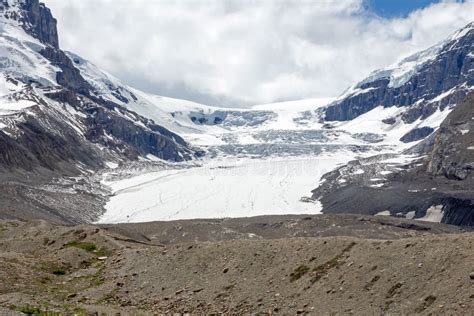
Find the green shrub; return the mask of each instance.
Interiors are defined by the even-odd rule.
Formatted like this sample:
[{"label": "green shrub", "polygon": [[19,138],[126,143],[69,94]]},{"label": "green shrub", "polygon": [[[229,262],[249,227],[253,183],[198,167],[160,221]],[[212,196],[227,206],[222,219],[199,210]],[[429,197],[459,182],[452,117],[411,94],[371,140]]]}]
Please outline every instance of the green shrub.
[{"label": "green shrub", "polygon": [[87,242],[71,241],[64,246],[69,247],[73,247],[77,248],[82,249],[89,252],[93,252],[97,250],[97,246],[95,244]]}]

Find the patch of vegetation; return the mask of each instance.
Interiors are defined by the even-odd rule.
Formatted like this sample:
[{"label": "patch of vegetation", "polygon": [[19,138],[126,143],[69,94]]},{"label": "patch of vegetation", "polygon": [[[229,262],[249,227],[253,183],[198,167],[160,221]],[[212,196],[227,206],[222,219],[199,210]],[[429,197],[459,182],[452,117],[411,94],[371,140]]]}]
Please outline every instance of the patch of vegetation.
[{"label": "patch of vegetation", "polygon": [[17,311],[23,313],[27,315],[44,316],[58,316],[61,314],[60,313],[42,310],[40,307],[34,306],[19,306],[11,305],[8,307],[12,310]]},{"label": "patch of vegetation", "polygon": [[[41,263],[41,269],[48,272],[49,273],[59,276],[67,274],[68,270],[69,269],[65,266],[57,263],[51,262],[45,262]],[[40,279],[40,283],[46,284],[49,280],[50,279],[46,277],[47,278],[44,278]]]},{"label": "patch of vegetation", "polygon": [[70,242],[69,242],[64,246],[69,247],[73,247],[78,248],[84,250],[88,252],[93,252],[97,250],[97,246],[93,243],[86,242],[72,241]]},{"label": "patch of vegetation", "polygon": [[301,265],[293,271],[290,275],[290,282],[293,282],[299,279],[307,273],[309,272],[310,268],[305,265]]},{"label": "patch of vegetation", "polygon": [[118,290],[119,289],[115,288],[110,293],[106,294],[96,302],[98,303],[96,304],[112,303],[116,302],[116,294]]},{"label": "patch of vegetation", "polygon": [[236,284],[234,283],[232,283],[228,285],[223,287],[224,290],[228,291],[234,288]]},{"label": "patch of vegetation", "polygon": [[88,252],[92,252],[93,253],[99,257],[105,256],[109,256],[113,253],[111,251],[104,247],[102,248],[98,248],[94,243],[86,242],[82,242],[75,240],[77,241],[72,241],[67,243],[64,247],[73,247],[84,250]]},{"label": "patch of vegetation", "polygon": [[70,315],[70,313],[71,313],[76,316],[81,315],[87,315],[87,311],[83,308],[82,308],[67,304],[66,304],[61,307],[66,311],[68,311],[68,313],[66,314]]},{"label": "patch of vegetation", "polygon": [[311,279],[311,284],[313,284],[318,281],[332,269],[334,268],[338,268],[339,267],[345,263],[344,256],[345,253],[350,251],[356,244],[355,242],[352,242],[342,250],[340,254],[331,259],[324,263],[318,266],[313,269],[313,275]]},{"label": "patch of vegetation", "polygon": [[66,274],[66,270],[62,267],[57,267],[53,269],[52,272],[55,275],[64,275]]},{"label": "patch of vegetation", "polygon": [[313,269],[313,275],[310,281],[311,281],[312,284],[318,281],[332,269],[340,266],[346,262],[342,259],[342,255],[339,255],[329,260],[323,264],[318,266]]},{"label": "patch of vegetation", "polygon": [[2,236],[2,235],[13,227],[13,228],[18,226],[18,223],[12,222],[0,222],[0,236]]},{"label": "patch of vegetation", "polygon": [[388,311],[390,307],[393,302],[393,300],[387,300],[384,304],[384,306],[382,308],[383,311]]},{"label": "patch of vegetation", "polygon": [[342,252],[345,253],[350,251],[356,244],[356,242],[351,242],[348,246],[344,248]]}]

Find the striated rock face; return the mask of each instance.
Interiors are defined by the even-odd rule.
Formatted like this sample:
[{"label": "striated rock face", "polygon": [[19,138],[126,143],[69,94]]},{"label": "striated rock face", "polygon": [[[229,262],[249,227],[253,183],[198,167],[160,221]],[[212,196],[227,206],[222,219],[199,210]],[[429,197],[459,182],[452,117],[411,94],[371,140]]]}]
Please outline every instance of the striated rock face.
[{"label": "striated rock face", "polygon": [[59,48],[57,25],[57,21],[52,15],[51,11],[44,4],[39,2],[39,0],[0,0],[0,13],[10,19],[18,21],[24,30],[29,34],[38,39],[43,43],[51,46],[57,49]]},{"label": "striated rock face", "polygon": [[410,131],[399,140],[405,143],[414,142],[422,139],[428,136],[434,132],[434,129],[430,127],[423,127],[419,128],[416,128]]},{"label": "striated rock face", "polygon": [[49,47],[47,47],[41,51],[41,54],[53,64],[61,69],[61,72],[57,72],[56,76],[56,80],[58,84],[66,88],[79,93],[86,95],[90,95],[92,88],[88,82],[82,77],[79,70],[75,68],[72,62],[62,50],[56,49]]},{"label": "striated rock face", "polygon": [[[401,118],[408,123],[414,122],[419,118],[423,119],[434,113],[438,108],[443,109],[449,105],[455,104],[463,99],[469,90],[465,87],[474,85],[474,22],[468,25],[445,42],[422,52],[409,57],[393,68],[376,72],[368,78],[350,89],[348,93],[328,108],[325,113],[325,119],[329,121],[343,121],[353,119],[379,106],[388,107],[394,106],[401,107],[407,107]],[[441,98],[437,99],[442,93],[447,93]]]},{"label": "striated rock face", "polygon": [[25,0],[22,6],[22,8],[25,12],[23,28],[29,33],[44,43],[48,44],[57,49],[59,49],[59,45],[57,27],[57,23],[56,19],[52,15],[50,9],[46,7],[43,3],[39,3],[39,0]]},{"label": "striated rock face", "polygon": [[464,180],[471,174],[474,168],[474,93],[471,93],[464,101],[457,105],[441,125],[437,133],[434,145],[433,150],[429,156],[428,172],[433,175],[437,176],[442,175],[451,179]]}]

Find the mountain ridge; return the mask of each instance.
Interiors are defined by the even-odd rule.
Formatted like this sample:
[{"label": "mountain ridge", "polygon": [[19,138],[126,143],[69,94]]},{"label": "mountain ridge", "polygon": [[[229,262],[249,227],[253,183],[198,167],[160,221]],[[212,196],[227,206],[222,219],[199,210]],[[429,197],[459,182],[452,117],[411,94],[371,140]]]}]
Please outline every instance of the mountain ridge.
[{"label": "mountain ridge", "polygon": [[[410,108],[401,115],[400,119],[408,123],[414,122],[418,118],[424,119],[430,116],[438,107],[442,109],[451,104],[461,101],[474,84],[474,76],[469,72],[474,62],[474,55],[469,55],[473,52],[474,22],[471,22],[444,41],[432,47],[408,57],[391,67],[376,71],[367,78],[352,87],[325,110],[325,119],[329,121],[343,121],[353,119],[379,106],[387,107],[394,106]],[[444,93],[447,93],[441,98],[435,99]],[[463,86],[464,82],[468,86]]]}]

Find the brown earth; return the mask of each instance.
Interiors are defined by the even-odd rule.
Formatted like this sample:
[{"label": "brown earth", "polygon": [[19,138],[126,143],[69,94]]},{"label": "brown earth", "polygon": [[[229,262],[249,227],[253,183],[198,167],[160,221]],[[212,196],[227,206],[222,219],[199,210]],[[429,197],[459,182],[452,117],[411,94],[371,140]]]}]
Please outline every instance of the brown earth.
[{"label": "brown earth", "polygon": [[465,315],[474,309],[474,234],[454,226],[381,217],[342,215],[320,215],[316,216],[269,216],[243,219],[201,220],[96,226],[92,225],[62,226],[42,221],[24,222],[0,221],[0,314],[47,311],[69,314],[127,314],[193,313],[197,314],[222,313],[234,314],[251,313],[278,314],[450,314]]}]

